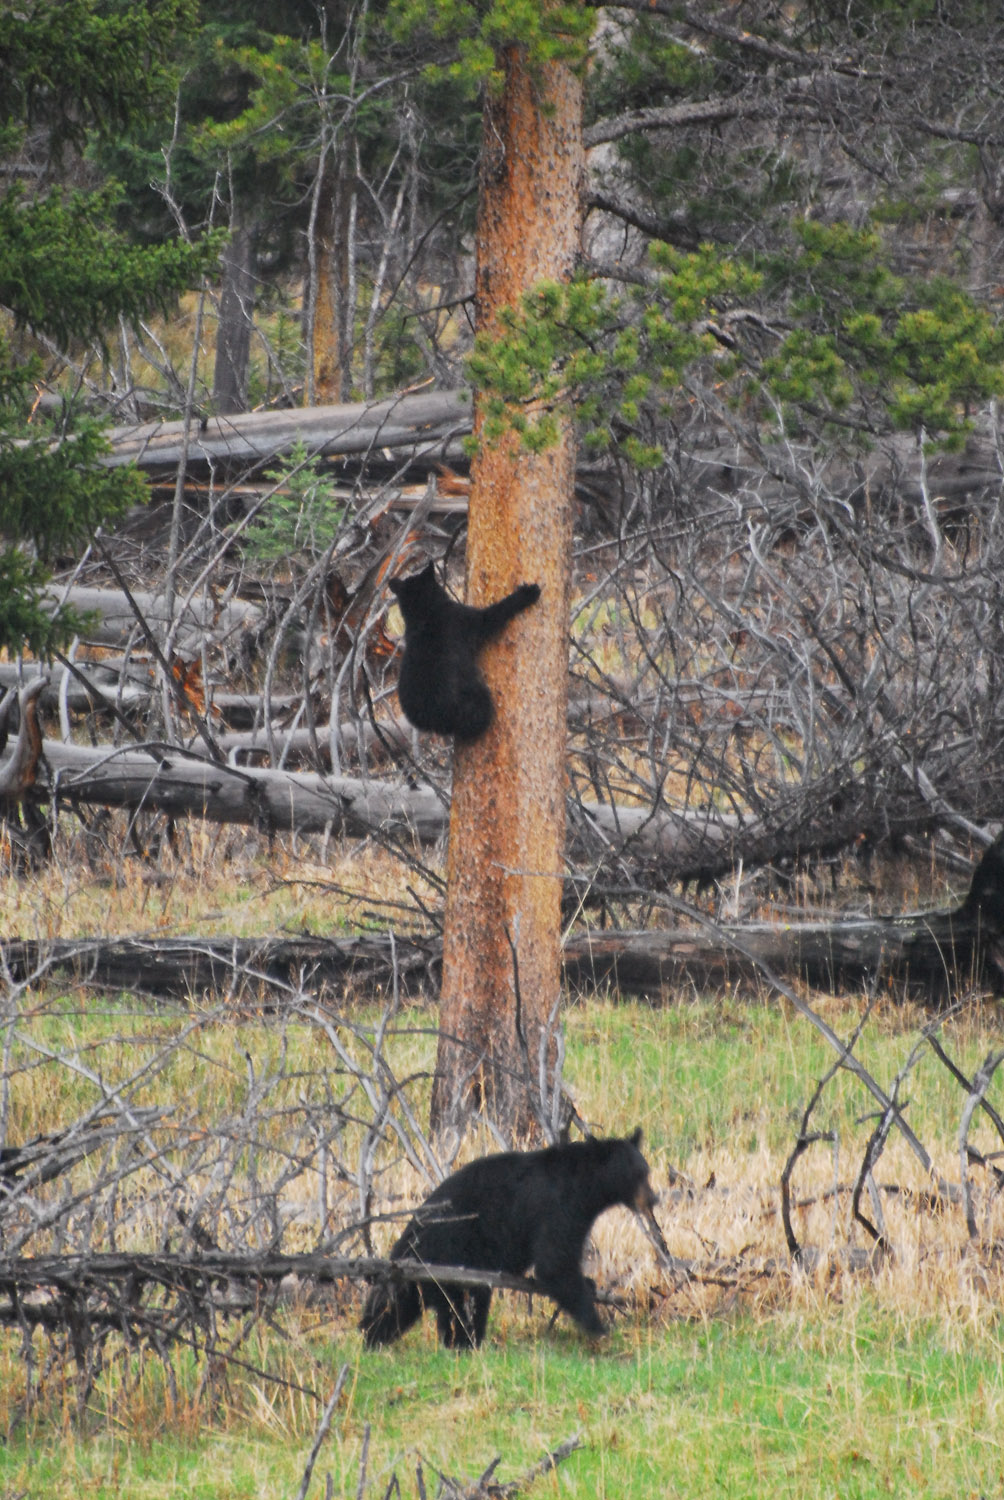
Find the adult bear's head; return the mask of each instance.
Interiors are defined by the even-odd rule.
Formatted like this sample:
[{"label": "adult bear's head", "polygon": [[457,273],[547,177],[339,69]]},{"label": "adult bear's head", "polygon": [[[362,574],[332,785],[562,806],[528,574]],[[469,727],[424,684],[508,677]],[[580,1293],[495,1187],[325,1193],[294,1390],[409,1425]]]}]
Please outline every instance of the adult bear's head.
[{"label": "adult bear's head", "polygon": [[651,1212],[658,1199],[650,1181],[650,1168],[641,1150],[642,1132],[640,1126],[630,1137],[593,1140],[586,1143],[593,1153],[593,1165],[596,1181],[609,1206],[618,1203],[644,1213]]}]

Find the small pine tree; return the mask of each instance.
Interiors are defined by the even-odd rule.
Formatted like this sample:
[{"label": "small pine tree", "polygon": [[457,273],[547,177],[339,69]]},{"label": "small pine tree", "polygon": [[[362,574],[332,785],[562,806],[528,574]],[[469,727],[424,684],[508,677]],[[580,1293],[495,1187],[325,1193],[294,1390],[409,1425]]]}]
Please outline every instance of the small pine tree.
[{"label": "small pine tree", "polygon": [[306,443],[299,438],[291,448],[287,460],[278,468],[267,472],[266,478],[278,487],[265,506],[243,532],[243,546],[246,556],[255,562],[274,562],[284,559],[289,560],[299,554],[313,560],[325,552],[338,529],[344,509],[344,502],[338,498],[337,487],[310,458]]}]

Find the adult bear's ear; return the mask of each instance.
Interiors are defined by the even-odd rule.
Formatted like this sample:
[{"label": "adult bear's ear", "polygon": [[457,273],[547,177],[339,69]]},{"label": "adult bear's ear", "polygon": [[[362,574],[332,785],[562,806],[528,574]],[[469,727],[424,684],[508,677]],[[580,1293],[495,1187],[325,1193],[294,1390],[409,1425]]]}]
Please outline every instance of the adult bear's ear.
[{"label": "adult bear's ear", "polygon": [[637,1127],[630,1139],[631,1143],[636,1147],[640,1147],[642,1136],[642,1127]]}]

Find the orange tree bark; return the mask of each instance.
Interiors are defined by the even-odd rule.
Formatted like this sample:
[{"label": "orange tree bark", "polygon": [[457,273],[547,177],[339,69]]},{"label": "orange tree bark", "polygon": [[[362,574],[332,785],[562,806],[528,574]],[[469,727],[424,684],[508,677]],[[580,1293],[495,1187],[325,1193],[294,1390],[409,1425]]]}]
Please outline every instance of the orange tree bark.
[{"label": "orange tree bark", "polygon": [[[439,1047],[432,1101],[431,1126],[437,1132],[482,1110],[512,1137],[532,1136],[541,1033],[560,994],[560,904],[563,867],[568,628],[574,447],[570,424],[558,444],[539,456],[523,451],[513,439],[480,448],[473,467],[467,550],[467,599],[483,606],[525,581],[541,584],[541,601],[516,619],[481,658],[496,707],[495,723],[477,743],[456,748],[450,826]],[[568,277],[579,247],[582,156],[580,83],[565,63],[528,64],[520,48],[505,52],[505,89],[485,105],[477,244],[476,296],[478,329],[491,328],[497,309],[516,302],[539,279]],[[519,1015],[510,938],[518,953]],[[482,426],[476,406],[475,434]]]},{"label": "orange tree bark", "polygon": [[317,405],[347,401],[351,386],[352,319],[350,266],[352,223],[352,201],[351,152],[343,142],[326,168],[322,189],[324,197],[318,234],[318,271],[315,304],[311,310],[313,321],[313,403]]}]

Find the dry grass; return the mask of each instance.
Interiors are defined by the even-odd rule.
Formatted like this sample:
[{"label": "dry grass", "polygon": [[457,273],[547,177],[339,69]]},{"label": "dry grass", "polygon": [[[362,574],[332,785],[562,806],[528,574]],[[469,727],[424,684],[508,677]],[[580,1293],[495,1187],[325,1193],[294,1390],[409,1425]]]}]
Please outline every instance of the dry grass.
[{"label": "dry grass", "polygon": [[[408,901],[408,886],[433,906],[437,894],[423,879],[376,846],[325,848],[320,840],[280,834],[267,839],[248,830],[189,820],[177,825],[169,842],[158,819],[156,847],[138,852],[126,836],[126,815],[114,814],[99,823],[100,836],[60,828],[51,863],[28,879],[0,878],[0,932],[31,939],[116,936],[142,933],[251,936],[284,931],[323,933],[368,924],[378,912],[385,927],[390,919],[380,904]],[[434,852],[423,851],[424,862],[435,869],[438,863]]]}]

